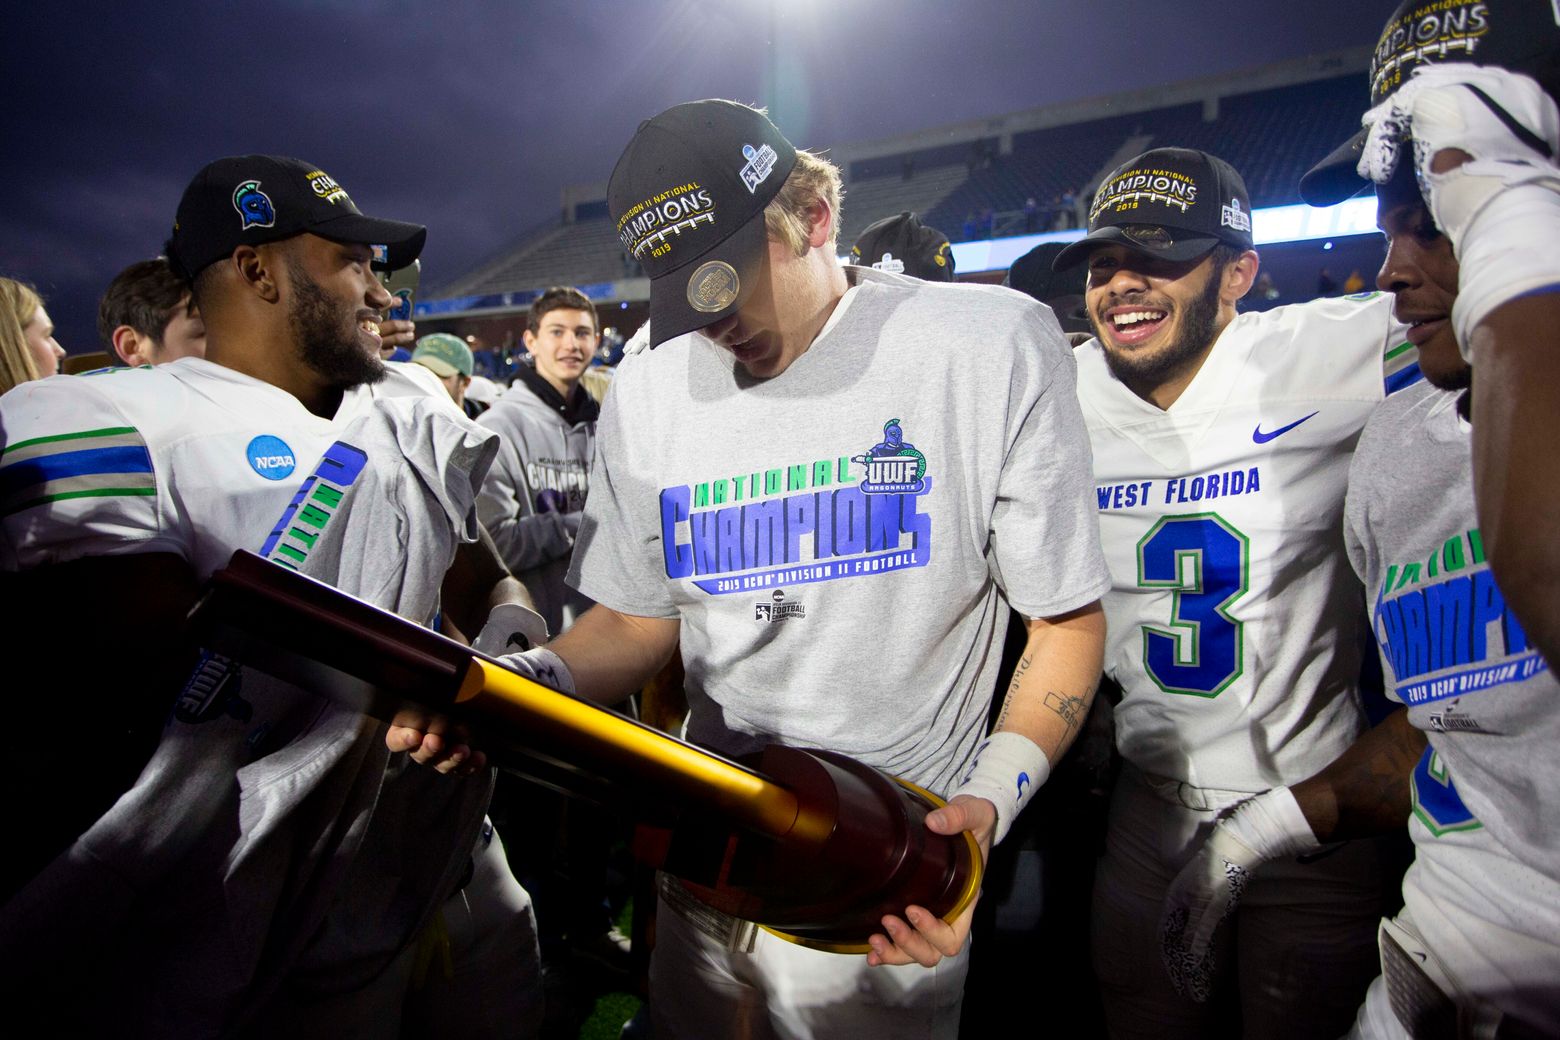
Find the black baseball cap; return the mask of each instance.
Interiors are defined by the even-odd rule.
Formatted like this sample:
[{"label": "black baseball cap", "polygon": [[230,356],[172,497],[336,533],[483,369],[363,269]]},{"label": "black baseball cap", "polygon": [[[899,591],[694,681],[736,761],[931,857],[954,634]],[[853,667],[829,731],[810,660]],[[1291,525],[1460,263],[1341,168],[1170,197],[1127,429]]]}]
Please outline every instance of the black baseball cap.
[{"label": "black baseball cap", "polygon": [[850,253],[852,264],[903,273],[927,281],[952,281],[956,271],[948,237],[936,229],[923,224],[915,214],[906,211],[870,224],[858,238]]},{"label": "black baseball cap", "polygon": [[311,233],[333,241],[365,244],[375,248],[375,265],[392,271],[409,265],[418,257],[426,239],[425,226],[364,216],[338,182],[314,164],[293,158],[259,155],[219,158],[199,171],[184,192],[165,251],[174,272],[188,282],[208,266],[227,257],[240,245],[257,245]]},{"label": "black baseball cap", "polygon": [[1196,260],[1222,242],[1242,249],[1253,249],[1249,193],[1239,173],[1224,160],[1195,149],[1160,148],[1147,151],[1119,167],[1102,181],[1090,206],[1087,236],[1063,249],[1052,264],[1058,271],[1081,264],[1100,245],[1120,245],[1140,253],[1173,261]]},{"label": "black baseball cap", "polygon": [[677,105],[642,123],[612,171],[608,191],[609,212],[625,249],[651,279],[650,347],[714,323],[737,312],[753,290],[767,249],[763,210],[778,193],[795,165],[797,152],[762,112],[730,100],[704,100]]},{"label": "black baseball cap", "polygon": [[[1374,107],[1395,92],[1420,65],[1460,62],[1499,67],[1532,75],[1554,65],[1560,53],[1560,19],[1552,0],[1455,0],[1451,3],[1428,5],[1421,0],[1405,0],[1394,11],[1378,38],[1371,60],[1369,75],[1369,107]],[[1300,196],[1312,206],[1329,206],[1348,199],[1369,185],[1356,171],[1368,133],[1363,127],[1304,175],[1300,182]]]},{"label": "black baseball cap", "polygon": [[1065,333],[1090,332],[1080,274],[1071,270],[1059,271],[1053,267],[1054,260],[1068,245],[1061,242],[1043,242],[1015,260],[1004,278],[1004,285],[1027,294],[1051,308]]}]

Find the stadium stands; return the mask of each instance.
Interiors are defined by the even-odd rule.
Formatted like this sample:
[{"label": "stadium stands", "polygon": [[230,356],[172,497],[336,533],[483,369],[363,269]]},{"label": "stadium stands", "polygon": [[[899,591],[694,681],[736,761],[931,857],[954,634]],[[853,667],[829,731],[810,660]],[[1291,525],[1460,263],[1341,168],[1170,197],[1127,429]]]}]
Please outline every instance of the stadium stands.
[{"label": "stadium stands", "polygon": [[1011,155],[995,157],[987,168],[976,170],[967,181],[926,214],[925,222],[960,240],[964,215],[990,209],[1000,214],[1020,212],[1027,198],[1034,197],[1043,207],[1067,191],[1081,192],[1090,187],[1109,167],[1108,160],[1119,151],[1124,141],[1140,135],[1140,127],[1153,118],[1133,114],[1014,135]]},{"label": "stadium stands", "polygon": [[580,285],[619,280],[633,273],[626,265],[626,258],[608,217],[602,216],[569,224],[560,224],[531,237],[507,255],[441,288],[442,296],[480,295],[541,288],[556,284]]},{"label": "stadium stands", "polygon": [[1344,76],[1309,84],[1237,95],[1220,99],[1217,119],[1209,121],[1183,107],[1162,114],[1162,121],[1144,122],[1156,129],[1152,147],[1173,144],[1196,148],[1220,155],[1242,172],[1255,207],[1300,203],[1297,179],[1310,165],[1357,129],[1361,86],[1357,76]]},{"label": "stadium stands", "polygon": [[[1055,202],[1071,191],[1083,205],[1097,182],[1113,165],[1150,146],[1183,145],[1220,154],[1244,173],[1255,207],[1298,203],[1296,188],[1300,172],[1349,133],[1357,118],[1364,54],[1344,53],[1238,76],[1181,85],[1152,92],[1039,109],[952,128],[934,129],[880,145],[847,145],[835,149],[846,175],[842,250],[867,224],[903,210],[913,210],[956,242],[964,240],[967,215],[993,212],[996,236],[1023,232],[1025,200],[1038,200],[1040,231],[1050,222]],[[529,233],[503,254],[438,287],[431,299],[453,300],[534,291],[551,284],[615,285],[626,300],[646,286],[621,250],[602,201],[583,189],[572,189],[565,210],[573,218]]]},{"label": "stadium stands", "polygon": [[[862,230],[878,220],[907,210],[921,215],[929,212],[963,185],[970,176],[967,166],[961,162],[916,172],[913,178],[905,180],[898,174],[862,180],[851,180],[847,185],[843,206],[844,220],[839,238],[842,249],[848,249]],[[957,229],[953,226],[934,225],[952,238]]]}]

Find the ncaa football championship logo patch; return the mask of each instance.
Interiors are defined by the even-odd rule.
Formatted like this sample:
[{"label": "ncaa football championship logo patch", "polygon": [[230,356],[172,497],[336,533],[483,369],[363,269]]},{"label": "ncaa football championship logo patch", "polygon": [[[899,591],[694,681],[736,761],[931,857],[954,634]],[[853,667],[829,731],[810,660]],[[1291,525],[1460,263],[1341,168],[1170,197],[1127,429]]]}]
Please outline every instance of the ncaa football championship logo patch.
[{"label": "ncaa football championship logo patch", "polygon": [[1238,199],[1232,198],[1228,205],[1221,206],[1221,225],[1242,232],[1251,232],[1251,218],[1249,213],[1242,208]]},{"label": "ncaa football championship logo patch", "polygon": [[768,601],[761,601],[755,604],[755,620],[768,624],[774,624],[793,618],[800,619],[805,618],[805,606],[799,602],[788,602],[783,589],[776,588]]},{"label": "ncaa football championship logo patch", "polygon": [[[873,262],[869,265],[874,269],[892,273],[903,273],[905,269],[903,262],[893,256],[891,252],[884,252],[879,260]],[[939,255],[936,259],[936,263],[945,264],[943,258]]]},{"label": "ncaa football championship logo patch", "polygon": [[771,146],[766,143],[755,149],[751,144],[742,145],[742,153],[747,162],[739,172],[742,180],[750,194],[754,194],[759,186],[767,179],[772,172],[778,159],[778,155]]}]

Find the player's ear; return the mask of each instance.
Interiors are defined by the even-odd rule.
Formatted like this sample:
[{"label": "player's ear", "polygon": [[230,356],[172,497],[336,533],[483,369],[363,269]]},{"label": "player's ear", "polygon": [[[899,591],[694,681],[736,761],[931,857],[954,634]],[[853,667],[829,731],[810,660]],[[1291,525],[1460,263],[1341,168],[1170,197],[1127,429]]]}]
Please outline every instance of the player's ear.
[{"label": "player's ear", "polygon": [[535,355],[535,344],[537,337],[528,327],[522,334],[522,342],[528,353]]},{"label": "player's ear", "polygon": [[1260,263],[1258,254],[1253,250],[1246,250],[1225,267],[1222,278],[1221,297],[1224,301],[1232,305],[1246,295],[1251,289],[1256,279]]},{"label": "player's ear", "polygon": [[142,338],[130,325],[118,325],[111,334],[111,347],[125,364],[133,367],[153,363],[148,349],[143,349]]},{"label": "player's ear", "polygon": [[810,248],[821,248],[834,238],[835,214],[827,202],[820,196],[815,196],[806,209],[808,225],[808,244]]},{"label": "player's ear", "polygon": [[227,262],[245,286],[269,303],[275,303],[281,298],[279,273],[282,257],[274,242],[256,247],[245,245],[238,246]]}]

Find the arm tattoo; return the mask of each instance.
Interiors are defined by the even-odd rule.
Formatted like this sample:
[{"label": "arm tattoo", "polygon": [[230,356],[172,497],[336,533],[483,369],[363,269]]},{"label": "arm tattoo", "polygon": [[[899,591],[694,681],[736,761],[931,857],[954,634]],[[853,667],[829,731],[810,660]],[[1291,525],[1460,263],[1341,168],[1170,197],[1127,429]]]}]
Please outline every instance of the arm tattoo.
[{"label": "arm tattoo", "polygon": [[1400,826],[1405,823],[1411,806],[1410,777],[1425,747],[1425,739],[1420,731],[1408,729],[1397,740],[1374,749],[1374,753],[1347,764],[1337,779],[1340,795],[1338,830],[1344,836],[1380,833],[1383,828]]},{"label": "arm tattoo", "polygon": [[993,727],[992,732],[1001,730],[1007,718],[1022,677],[1032,664],[1033,654],[1025,653],[1017,664],[1004,701],[1003,706]]},{"label": "arm tattoo", "polygon": [[1045,706],[1063,720],[1066,725],[1068,736],[1074,733],[1081,727],[1087,712],[1085,698],[1075,695],[1062,695],[1049,691],[1045,698]]}]

